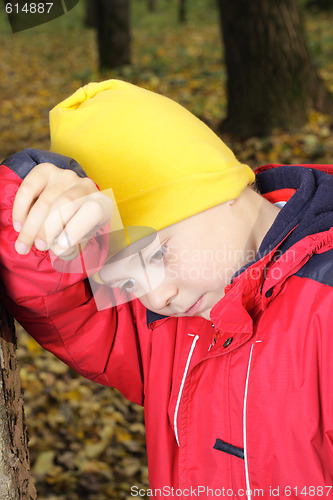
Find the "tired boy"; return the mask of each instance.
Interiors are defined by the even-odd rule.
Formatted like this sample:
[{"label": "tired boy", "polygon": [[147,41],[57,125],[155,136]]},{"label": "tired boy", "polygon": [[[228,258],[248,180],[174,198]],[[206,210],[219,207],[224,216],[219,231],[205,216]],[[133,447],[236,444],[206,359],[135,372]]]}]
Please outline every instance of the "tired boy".
[{"label": "tired boy", "polygon": [[[44,346],[84,376],[119,389],[130,400],[145,406],[147,449],[151,488],[155,497],[214,497],[317,497],[333,495],[333,406],[332,401],[333,341],[331,322],[333,299],[333,166],[266,166],[256,170],[256,191],[250,187],[255,177],[206,126],[174,102],[129,84],[112,80],[84,87],[51,111],[52,154],[28,149],[5,160],[1,169],[1,283],[3,300],[12,314]],[[158,233],[156,238],[126,240],[139,248],[113,247],[111,237],[104,264],[89,266],[100,286],[90,288],[87,266],[59,269],[53,257],[64,251],[70,263],[81,259],[72,249],[90,228],[103,225],[110,215],[110,206],[81,168],[104,190],[112,188],[124,228],[151,228]],[[80,203],[65,214],[63,227],[47,229],[47,214],[92,194],[95,203]],[[104,250],[93,237],[82,250],[88,260]],[[111,296],[114,307],[100,307],[96,296],[103,291]],[[159,277],[152,287],[150,277]],[[79,164],[57,153],[73,157]]]}]

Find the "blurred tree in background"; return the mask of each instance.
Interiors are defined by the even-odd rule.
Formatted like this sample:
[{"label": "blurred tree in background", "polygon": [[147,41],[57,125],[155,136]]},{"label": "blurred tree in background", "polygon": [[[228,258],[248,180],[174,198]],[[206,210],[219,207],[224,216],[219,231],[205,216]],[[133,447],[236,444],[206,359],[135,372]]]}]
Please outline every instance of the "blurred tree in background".
[{"label": "blurred tree in background", "polygon": [[149,11],[154,12],[156,9],[157,5],[157,1],[155,0],[148,0],[148,7]]},{"label": "blurred tree in background", "polygon": [[97,23],[96,19],[95,10],[95,0],[84,0],[86,1],[84,22],[87,27],[92,28],[96,28]]},{"label": "blurred tree in background", "polygon": [[99,59],[101,69],[110,69],[125,65],[130,64],[131,60],[130,14],[130,0],[88,0],[87,6],[86,21],[89,26],[96,26],[98,43]]},{"label": "blurred tree in background", "polygon": [[[272,5],[269,0],[236,0],[232,2],[217,0],[218,4],[227,71],[227,94],[228,98],[227,117],[222,123],[221,130],[243,138],[253,135],[267,135],[277,128],[294,131],[305,124],[309,108],[333,114],[333,101],[310,56],[307,44],[303,20],[301,13],[302,6],[299,0],[282,0]],[[99,53],[100,69],[111,69],[130,64],[131,59],[130,12],[130,0],[87,0],[86,20],[88,25],[96,27]],[[178,0],[178,21],[184,25],[188,15],[187,0]],[[305,4],[314,3],[322,8],[326,7],[326,0],[308,0]],[[156,0],[148,0],[147,6],[150,12],[155,12],[157,5]]]},{"label": "blurred tree in background", "polygon": [[227,69],[227,95],[228,99],[227,117],[222,124],[222,129],[240,137],[247,137],[255,135],[268,135],[276,128],[287,130],[297,130],[305,124],[308,110],[312,108],[328,113],[333,113],[333,101],[309,54],[300,7],[299,0],[281,0],[275,3],[268,0],[235,0],[231,2],[218,0],[225,51],[225,57]]},{"label": "blurred tree in background", "polygon": [[[314,9],[326,11],[333,10],[333,4],[332,0],[305,0],[305,5],[308,8],[314,8]],[[303,1],[304,3],[304,0],[302,0]]]},{"label": "blurred tree in background", "polygon": [[181,23],[185,23],[187,19],[187,0],[179,0],[179,22]]}]

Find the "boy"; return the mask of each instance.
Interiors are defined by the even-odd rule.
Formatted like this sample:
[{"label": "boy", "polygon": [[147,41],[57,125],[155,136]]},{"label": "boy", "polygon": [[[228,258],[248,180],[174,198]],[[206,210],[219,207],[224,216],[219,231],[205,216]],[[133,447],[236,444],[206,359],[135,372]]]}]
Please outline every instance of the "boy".
[{"label": "boy", "polygon": [[[98,191],[74,161],[54,153],[27,150],[7,159],[1,169],[1,274],[3,299],[13,315],[44,346],[83,375],[104,384],[117,387],[128,399],[145,406],[147,445],[150,485],[154,497],[270,497],[333,496],[333,414],[331,380],[333,369],[331,323],[333,271],[333,167],[267,166],[257,170],[257,187],[262,195],[248,187],[253,181],[252,170],[238,162],[228,148],[202,123],[172,101],[124,82],[110,81],[86,86],[51,111],[52,150],[75,158],[101,189],[112,188],[124,227],[152,227],[159,235],[140,245],[138,252],[120,249],[120,260],[110,249],[104,266],[96,266],[97,280],[112,287],[117,307],[98,308],[83,271],[62,273],[52,267],[52,254],[70,253],[84,231],[105,223],[110,209],[102,195],[96,196],[94,208],[86,211],[84,203],[65,217],[65,231],[60,227],[47,239],[43,219],[56,208]],[[161,267],[165,275],[152,286],[145,287],[142,276],[160,276]],[[90,240],[84,249],[87,259],[96,253],[96,240]],[[14,231],[11,216],[14,199],[13,222],[20,235]],[[118,288],[132,295],[124,299]]]}]

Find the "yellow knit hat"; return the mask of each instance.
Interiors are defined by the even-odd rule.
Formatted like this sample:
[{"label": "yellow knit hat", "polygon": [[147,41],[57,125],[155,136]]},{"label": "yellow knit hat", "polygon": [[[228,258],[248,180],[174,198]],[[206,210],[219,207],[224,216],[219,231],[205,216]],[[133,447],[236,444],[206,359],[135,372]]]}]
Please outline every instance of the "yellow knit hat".
[{"label": "yellow knit hat", "polygon": [[231,150],[201,121],[177,103],[165,97],[122,81],[110,80],[99,83],[91,83],[81,88],[50,111],[51,150],[74,158],[102,190],[112,188],[124,226],[149,226],[157,231],[226,201],[238,197],[244,188],[254,180],[254,174],[248,166],[238,162]]}]

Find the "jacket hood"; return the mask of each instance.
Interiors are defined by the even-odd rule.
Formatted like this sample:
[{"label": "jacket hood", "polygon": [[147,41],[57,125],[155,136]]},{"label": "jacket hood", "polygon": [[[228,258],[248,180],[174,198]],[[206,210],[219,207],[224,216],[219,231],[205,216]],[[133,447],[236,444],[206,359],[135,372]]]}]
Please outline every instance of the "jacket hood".
[{"label": "jacket hood", "polygon": [[285,166],[273,167],[268,170],[259,168],[256,179],[259,190],[264,195],[282,192],[286,194],[294,192],[290,197],[287,204],[283,207],[271,229],[267,234],[258,252],[267,252],[266,247],[274,247],[280,241],[286,237],[293,227],[297,226],[279,248],[285,251],[298,241],[307,236],[328,230],[333,226],[333,166]]},{"label": "jacket hood", "polygon": [[278,246],[280,256],[299,241],[308,236],[327,231],[333,226],[333,166],[329,165],[266,165],[255,170],[256,176],[256,187],[265,198],[274,203],[283,203],[284,205],[263,240],[254,261],[241,268],[235,274],[233,279],[240,274],[247,268]]}]

